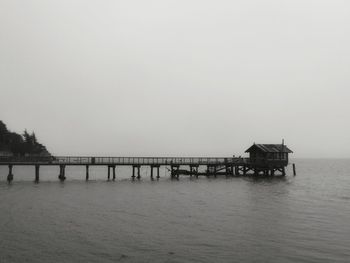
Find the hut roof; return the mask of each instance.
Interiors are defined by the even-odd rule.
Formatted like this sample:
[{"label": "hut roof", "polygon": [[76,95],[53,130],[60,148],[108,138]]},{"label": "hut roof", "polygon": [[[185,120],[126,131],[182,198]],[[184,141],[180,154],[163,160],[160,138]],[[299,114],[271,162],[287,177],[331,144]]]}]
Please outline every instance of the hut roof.
[{"label": "hut roof", "polygon": [[262,152],[271,153],[292,153],[292,152],[286,145],[280,144],[254,144],[244,152],[249,152],[253,151],[257,149],[261,150]]}]

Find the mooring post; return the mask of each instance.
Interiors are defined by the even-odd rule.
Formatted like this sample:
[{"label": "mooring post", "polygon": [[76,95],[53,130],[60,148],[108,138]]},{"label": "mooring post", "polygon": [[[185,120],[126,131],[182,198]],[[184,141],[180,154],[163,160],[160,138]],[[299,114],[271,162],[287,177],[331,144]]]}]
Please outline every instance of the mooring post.
[{"label": "mooring post", "polygon": [[58,177],[61,182],[62,182],[66,179],[65,174],[65,165],[60,165],[60,173]]},{"label": "mooring post", "polygon": [[38,183],[39,181],[39,173],[40,165],[35,165],[35,182]]},{"label": "mooring post", "polygon": [[13,175],[12,171],[13,165],[11,164],[7,167],[9,167],[9,173],[7,177],[7,180],[9,183],[13,181]]},{"label": "mooring post", "polygon": [[117,166],[113,165],[113,181],[115,181],[116,177],[116,167]]},{"label": "mooring post", "polygon": [[89,165],[86,165],[86,181],[90,180],[89,179]]},{"label": "mooring post", "polygon": [[296,176],[296,170],[295,163],[293,163],[293,175]]},{"label": "mooring post", "polygon": [[160,173],[159,172],[160,168],[161,167],[157,166],[157,179],[161,178],[160,177]]}]

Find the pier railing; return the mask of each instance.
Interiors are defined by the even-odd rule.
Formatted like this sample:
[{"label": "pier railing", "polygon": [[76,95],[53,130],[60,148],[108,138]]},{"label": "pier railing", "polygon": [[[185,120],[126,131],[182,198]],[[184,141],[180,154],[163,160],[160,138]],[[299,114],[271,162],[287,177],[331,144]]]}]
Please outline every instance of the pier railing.
[{"label": "pier railing", "polygon": [[72,165],[231,165],[244,164],[248,162],[248,158],[234,157],[229,158],[221,157],[96,157],[62,156],[38,157],[34,156],[18,157],[12,157],[4,156],[0,158],[0,164],[34,164],[53,165],[57,164]]}]

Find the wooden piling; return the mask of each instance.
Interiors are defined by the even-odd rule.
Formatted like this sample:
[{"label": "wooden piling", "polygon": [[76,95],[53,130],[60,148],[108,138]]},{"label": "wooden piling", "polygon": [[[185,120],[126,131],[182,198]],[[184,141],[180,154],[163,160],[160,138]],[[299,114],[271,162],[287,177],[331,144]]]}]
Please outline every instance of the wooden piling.
[{"label": "wooden piling", "polygon": [[89,165],[86,165],[86,181],[90,180],[89,179]]},{"label": "wooden piling", "polygon": [[39,175],[40,165],[35,165],[35,182],[38,183],[39,181]]},{"label": "wooden piling", "polygon": [[157,166],[157,179],[161,178],[160,177],[160,171],[159,173],[160,168],[161,167]]},{"label": "wooden piling", "polygon": [[113,172],[113,181],[115,181],[116,177],[116,166],[114,165],[112,166]]},{"label": "wooden piling", "polygon": [[227,165],[225,167],[225,176],[227,177],[231,174],[230,167],[231,166]]},{"label": "wooden piling", "polygon": [[138,166],[137,169],[137,179],[140,179],[141,178],[140,171],[140,166]]},{"label": "wooden piling", "polygon": [[293,165],[293,175],[296,176],[296,167],[294,162]]},{"label": "wooden piling", "polygon": [[155,168],[151,165],[150,167],[151,171],[150,172],[150,176],[151,180],[155,179],[153,177],[153,168]]},{"label": "wooden piling", "polygon": [[285,171],[285,167],[282,167],[282,176],[285,176],[286,175]]},{"label": "wooden piling", "polygon": [[12,174],[13,165],[9,164],[11,165],[8,165],[9,169],[9,173],[7,177],[7,180],[9,183],[13,181],[13,172]]},{"label": "wooden piling", "polygon": [[60,173],[58,177],[61,182],[62,182],[66,179],[65,174],[65,165],[60,165]]},{"label": "wooden piling", "polygon": [[238,176],[240,175],[239,169],[239,165],[236,165],[235,168],[235,175]]}]

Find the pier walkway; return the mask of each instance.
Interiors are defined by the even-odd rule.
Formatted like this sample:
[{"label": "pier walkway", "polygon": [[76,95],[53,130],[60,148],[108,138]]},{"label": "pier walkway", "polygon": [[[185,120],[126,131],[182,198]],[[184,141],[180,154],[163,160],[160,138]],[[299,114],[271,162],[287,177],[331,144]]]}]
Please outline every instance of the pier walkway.
[{"label": "pier walkway", "polygon": [[231,176],[247,175],[251,172],[257,175],[261,173],[264,175],[274,175],[275,171],[278,171],[285,176],[284,167],[266,167],[262,168],[257,166],[252,163],[250,158],[234,157],[104,157],[70,156],[53,156],[45,157],[35,156],[22,157],[2,156],[0,159],[0,166],[8,166],[9,170],[7,178],[8,182],[12,181],[14,177],[13,172],[13,166],[19,166],[30,165],[35,166],[35,182],[39,182],[39,174],[40,166],[59,166],[60,170],[58,177],[62,182],[66,179],[65,172],[66,166],[86,166],[86,180],[89,180],[89,166],[106,166],[108,169],[107,179],[116,179],[116,166],[128,166],[132,167],[132,178],[141,179],[140,170],[141,165],[150,167],[150,176],[152,180],[156,168],[156,178],[160,179],[159,168],[162,166],[170,171],[171,178],[179,178],[179,175],[187,175],[197,177],[201,175],[210,176],[224,175]]},{"label": "pier walkway", "polygon": [[0,157],[0,165],[33,165],[37,164],[42,165],[119,165],[188,165],[207,165],[240,164],[242,165],[248,162],[248,158],[235,157],[231,158],[217,157],[88,157],[66,156],[57,156],[53,157]]}]

